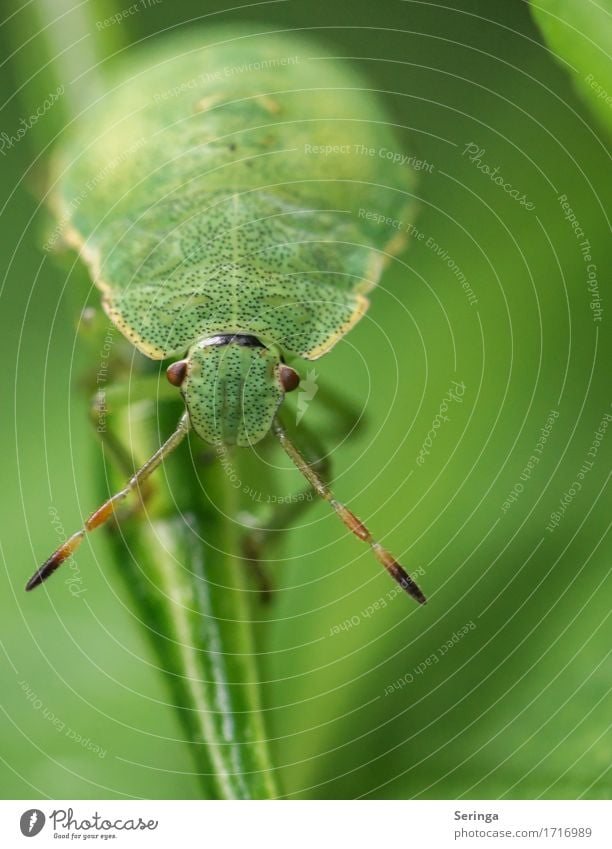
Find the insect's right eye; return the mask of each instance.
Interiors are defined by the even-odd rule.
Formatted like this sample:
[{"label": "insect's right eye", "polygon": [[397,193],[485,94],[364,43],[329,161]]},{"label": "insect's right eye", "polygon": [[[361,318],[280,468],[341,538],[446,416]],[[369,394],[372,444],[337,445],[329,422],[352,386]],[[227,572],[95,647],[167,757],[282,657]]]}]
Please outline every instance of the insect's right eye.
[{"label": "insect's right eye", "polygon": [[295,370],[288,366],[281,364],[279,367],[279,375],[281,384],[285,392],[290,392],[296,389],[300,382],[300,376]]},{"label": "insect's right eye", "polygon": [[170,365],[167,370],[167,378],[170,383],[175,386],[180,387],[185,378],[187,370],[187,360],[181,360]]}]

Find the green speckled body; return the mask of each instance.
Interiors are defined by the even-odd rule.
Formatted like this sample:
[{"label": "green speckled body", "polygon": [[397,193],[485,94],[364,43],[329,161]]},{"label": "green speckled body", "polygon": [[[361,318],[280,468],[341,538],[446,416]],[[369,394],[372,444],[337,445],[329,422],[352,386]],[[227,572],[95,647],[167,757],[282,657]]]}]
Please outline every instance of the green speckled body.
[{"label": "green speckled body", "polygon": [[[64,239],[80,251],[103,295],[104,308],[118,328],[145,354],[156,359],[187,355],[188,374],[182,389],[194,428],[205,440],[252,444],[266,434],[283,395],[277,364],[285,355],[314,359],[326,353],[356,322],[369,306],[365,295],[377,282],[391,247],[369,213],[407,220],[412,206],[413,171],[392,159],[400,148],[376,97],[348,62],[327,58],[319,46],[292,35],[259,35],[247,29],[209,29],[164,41],[124,63],[110,83],[108,95],[83,116],[70,143],[56,160],[54,204]],[[201,341],[218,334],[250,334],[263,342],[263,348],[207,353]],[[229,365],[243,369],[229,388]],[[248,422],[244,422],[246,392],[253,407]],[[227,369],[213,379],[212,363]]]}]

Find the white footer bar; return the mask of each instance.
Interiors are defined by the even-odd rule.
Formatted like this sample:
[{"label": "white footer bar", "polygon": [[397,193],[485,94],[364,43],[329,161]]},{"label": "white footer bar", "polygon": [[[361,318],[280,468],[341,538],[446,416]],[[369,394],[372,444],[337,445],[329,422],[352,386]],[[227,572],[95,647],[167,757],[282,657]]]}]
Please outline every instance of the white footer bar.
[{"label": "white footer bar", "polygon": [[554,846],[605,849],[612,847],[612,803],[608,801],[327,801],[220,802],[214,801],[59,801],[26,800],[20,801],[0,801],[0,845],[5,848],[80,845],[182,849],[223,846],[257,849],[324,849],[336,846],[375,849],[383,845],[392,849],[426,846],[441,847],[479,846],[538,847]]}]

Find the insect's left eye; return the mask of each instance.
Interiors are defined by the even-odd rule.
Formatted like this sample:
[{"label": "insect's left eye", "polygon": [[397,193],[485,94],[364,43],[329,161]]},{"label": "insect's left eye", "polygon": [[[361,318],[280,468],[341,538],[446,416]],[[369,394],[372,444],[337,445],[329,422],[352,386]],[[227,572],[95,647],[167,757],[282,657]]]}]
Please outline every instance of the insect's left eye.
[{"label": "insect's left eye", "polygon": [[186,375],[187,369],[187,360],[182,360],[174,363],[169,366],[166,373],[168,381],[175,386],[180,387]]},{"label": "insect's left eye", "polygon": [[281,364],[279,367],[279,376],[281,384],[285,392],[290,392],[296,389],[300,382],[300,376],[295,370],[288,366]]}]

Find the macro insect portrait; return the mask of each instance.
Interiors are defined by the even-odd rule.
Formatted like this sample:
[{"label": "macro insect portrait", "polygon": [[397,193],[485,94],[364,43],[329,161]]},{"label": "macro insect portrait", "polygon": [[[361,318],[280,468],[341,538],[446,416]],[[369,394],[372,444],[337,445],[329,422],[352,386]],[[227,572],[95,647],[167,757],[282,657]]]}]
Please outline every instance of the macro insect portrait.
[{"label": "macro insect portrait", "polygon": [[610,846],[605,808],[591,803],[610,798],[610,473],[612,442],[610,303],[603,279],[611,262],[609,152],[611,118],[610,0],[400,0],[315,3],[310,0],[9,0],[0,20],[0,203],[1,502],[0,686],[4,734],[0,744],[0,841],[114,838],[136,829],[148,845],[248,844],[252,849],[337,844],[371,848],[390,828],[375,800],[399,818],[409,814],[411,842],[439,847],[508,838]]},{"label": "macro insect portrait", "polygon": [[[414,173],[406,169],[399,184],[394,169],[399,147],[383,109],[350,70],[318,53],[316,46],[295,37],[211,29],[206,36],[213,46],[202,47],[200,37],[167,42],[165,56],[148,62],[146,53],[117,80],[111,97],[75,131],[73,140],[55,161],[54,209],[59,224],[53,236],[75,249],[86,264],[111,321],[138,350],[155,361],[179,357],[167,367],[167,381],[181,393],[186,409],[173,433],[116,494],[112,495],[33,575],[25,589],[37,587],[77,549],[85,534],[107,521],[131,493],[141,494],[144,482],[191,430],[212,446],[253,446],[272,432],[317,494],[327,501],[348,529],[370,546],[376,558],[405,591],[422,604],[426,598],[411,577],[346,505],[337,500],[325,479],[292,442],[281,420],[284,395],[300,386],[300,369],[285,362],[313,361],[327,354],[368,309],[368,293],[375,287],[389,258],[405,245],[405,238],[383,236],[360,211],[364,191],[381,216],[408,221],[413,205]],[[255,78],[243,70],[258,69]]]}]

